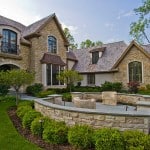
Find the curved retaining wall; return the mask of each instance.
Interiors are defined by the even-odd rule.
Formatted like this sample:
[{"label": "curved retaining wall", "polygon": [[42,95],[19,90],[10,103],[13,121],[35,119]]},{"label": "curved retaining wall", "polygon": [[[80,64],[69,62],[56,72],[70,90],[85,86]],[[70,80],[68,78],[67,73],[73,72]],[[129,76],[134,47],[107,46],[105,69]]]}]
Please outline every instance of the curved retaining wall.
[{"label": "curved retaining wall", "polygon": [[115,111],[116,110],[110,112],[107,110],[103,111],[96,109],[86,109],[71,107],[63,106],[50,103],[40,99],[36,99],[35,102],[35,109],[40,112],[45,116],[47,116],[53,119],[60,121],[65,121],[67,125],[84,124],[86,124],[94,127],[95,128],[105,127],[116,128],[122,131],[130,129],[137,129],[148,134],[149,133],[150,125],[150,112],[130,111],[126,111],[128,112],[123,111],[122,113]]}]

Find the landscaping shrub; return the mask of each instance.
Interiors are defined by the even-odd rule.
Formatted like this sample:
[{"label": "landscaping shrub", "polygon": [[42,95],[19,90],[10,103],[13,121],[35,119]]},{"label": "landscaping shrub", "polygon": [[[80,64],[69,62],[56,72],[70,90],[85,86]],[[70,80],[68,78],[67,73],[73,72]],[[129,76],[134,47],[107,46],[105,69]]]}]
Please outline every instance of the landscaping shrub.
[{"label": "landscaping shrub", "polygon": [[20,101],[18,105],[18,107],[25,106],[32,106],[30,107],[34,108],[34,101]]},{"label": "landscaping shrub", "polygon": [[[43,134],[44,127],[49,123],[53,121],[51,120],[47,117],[39,117],[37,118],[36,118],[32,121],[31,126],[31,132],[36,135],[41,136],[41,134]],[[40,119],[42,122],[43,123],[40,123]]]},{"label": "landscaping shrub", "polygon": [[123,86],[121,82],[108,82],[106,81],[105,83],[101,85],[101,91],[115,91],[120,92],[121,91]]},{"label": "landscaping shrub", "polygon": [[4,84],[0,84],[0,96],[4,96],[7,95],[7,94],[9,91],[10,86]]},{"label": "landscaping shrub", "polygon": [[11,96],[7,95],[5,96],[0,96],[0,101],[6,101],[10,100],[15,101],[16,100],[15,96]]},{"label": "landscaping shrub", "polygon": [[53,121],[53,123],[49,124],[46,126],[45,127],[43,133],[43,139],[52,144],[62,144],[67,143],[68,139],[67,141],[68,128],[65,124],[64,122],[59,122]]},{"label": "landscaping shrub", "polygon": [[126,150],[150,150],[150,137],[142,132],[141,132],[137,130],[127,130],[123,132],[123,134],[125,145]]},{"label": "landscaping shrub", "polygon": [[42,98],[47,97],[49,95],[57,93],[56,92],[52,90],[48,90],[46,91],[42,91],[36,94],[37,97]]},{"label": "landscaping shrub", "polygon": [[27,87],[26,90],[27,94],[32,94],[30,95],[36,96],[36,94],[37,94],[43,90],[43,85],[40,83],[36,83],[32,85]]},{"label": "landscaping shrub", "polygon": [[62,99],[65,101],[71,102],[72,101],[72,97],[71,93],[63,93]]},{"label": "landscaping shrub", "polygon": [[85,150],[92,147],[93,143],[93,129],[90,127],[86,125],[75,125],[75,126],[69,129],[68,136],[68,140],[71,145],[77,148],[81,149],[85,149]]},{"label": "landscaping shrub", "polygon": [[74,88],[74,92],[100,92],[101,90],[102,89],[98,86],[93,87],[85,86],[77,86],[75,87]]},{"label": "landscaping shrub", "polygon": [[150,90],[150,84],[147,84],[146,87],[147,90]]},{"label": "landscaping shrub", "polygon": [[70,91],[66,88],[49,88],[46,90],[55,91],[56,94],[60,94],[69,92]]},{"label": "landscaping shrub", "polygon": [[140,86],[139,82],[134,81],[136,82],[132,81],[134,82],[130,82],[126,85],[128,85],[128,89],[129,93],[135,93],[136,94],[138,92],[139,84]]},{"label": "landscaping shrub", "polygon": [[17,107],[17,116],[22,120],[24,116],[27,112],[32,110],[32,107],[28,105],[24,105],[26,106],[21,106]]},{"label": "landscaping shrub", "polygon": [[23,118],[23,119],[22,123],[24,128],[26,128],[30,129],[31,124],[34,119],[41,116],[41,113],[34,110],[31,110],[26,113],[25,114]]},{"label": "landscaping shrub", "polygon": [[97,130],[95,133],[94,138],[95,142],[95,146],[96,150],[124,150],[123,138],[121,133],[117,129],[104,128]]}]

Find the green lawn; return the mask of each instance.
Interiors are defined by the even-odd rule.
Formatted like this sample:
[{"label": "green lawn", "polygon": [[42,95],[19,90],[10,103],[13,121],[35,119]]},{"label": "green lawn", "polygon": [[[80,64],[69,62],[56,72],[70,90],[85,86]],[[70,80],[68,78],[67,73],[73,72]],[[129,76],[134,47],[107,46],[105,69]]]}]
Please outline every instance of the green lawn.
[{"label": "green lawn", "polygon": [[7,114],[7,110],[10,106],[14,106],[16,102],[8,100],[10,101],[0,101],[0,149],[3,150],[42,150],[35,145],[29,142],[17,132],[15,128],[12,123]]}]

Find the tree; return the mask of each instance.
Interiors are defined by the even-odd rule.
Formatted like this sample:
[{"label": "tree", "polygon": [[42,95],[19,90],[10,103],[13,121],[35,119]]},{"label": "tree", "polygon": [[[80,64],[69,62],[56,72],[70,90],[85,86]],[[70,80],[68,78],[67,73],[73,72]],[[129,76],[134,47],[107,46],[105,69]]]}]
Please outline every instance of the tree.
[{"label": "tree", "polygon": [[34,74],[32,73],[30,73],[24,70],[14,69],[7,72],[8,73],[7,82],[9,81],[9,85],[15,89],[16,95],[16,105],[18,105],[18,99],[19,91],[22,85],[23,86],[29,84],[31,84],[33,82],[34,78]]},{"label": "tree", "polygon": [[130,26],[130,35],[134,37],[136,41],[137,40],[139,43],[143,43],[146,40],[149,44],[150,42],[150,38],[149,40],[150,36],[149,38],[150,34],[149,36],[150,32],[149,28],[150,26],[150,0],[145,0],[143,3],[143,5],[135,9],[134,8],[134,13],[135,11],[136,15],[139,15],[139,19],[135,22],[132,22]]},{"label": "tree", "polygon": [[79,44],[75,43],[74,37],[72,36],[69,29],[68,28],[64,28],[64,33],[70,45],[69,48],[73,49],[77,49],[78,45]]},{"label": "tree", "polygon": [[79,74],[77,71],[71,70],[65,70],[61,72],[59,73],[61,74],[57,75],[57,79],[60,80],[60,81],[65,83],[66,85],[67,83],[67,86],[70,90],[71,93],[71,86],[75,84],[74,83],[78,82],[82,80],[82,76],[80,75]]},{"label": "tree", "polygon": [[101,46],[103,43],[100,41],[93,42],[89,39],[85,39],[87,40],[81,42],[80,47],[81,48],[89,48],[95,46]]}]

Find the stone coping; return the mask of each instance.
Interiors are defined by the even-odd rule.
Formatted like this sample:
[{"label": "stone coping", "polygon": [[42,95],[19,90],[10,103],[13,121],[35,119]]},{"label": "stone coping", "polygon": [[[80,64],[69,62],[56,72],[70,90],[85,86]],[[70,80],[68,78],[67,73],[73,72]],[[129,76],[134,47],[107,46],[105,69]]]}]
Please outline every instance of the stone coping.
[{"label": "stone coping", "polygon": [[146,106],[150,107],[150,102],[144,101],[138,101],[136,104],[139,106]]},{"label": "stone coping", "polygon": [[66,111],[79,112],[89,114],[101,114],[101,115],[103,114],[115,116],[124,116],[139,117],[150,117],[150,113],[149,113],[146,111],[120,111],[122,112],[115,110],[107,110],[107,109],[102,111],[98,109],[93,109],[81,108],[71,107],[59,105],[50,103],[50,102],[45,101],[41,99],[36,99],[34,100],[37,104],[38,103],[44,106],[50,107],[56,109],[64,110]]},{"label": "stone coping", "polygon": [[62,97],[62,95],[58,94],[50,94],[52,95],[48,95],[48,97]]}]

